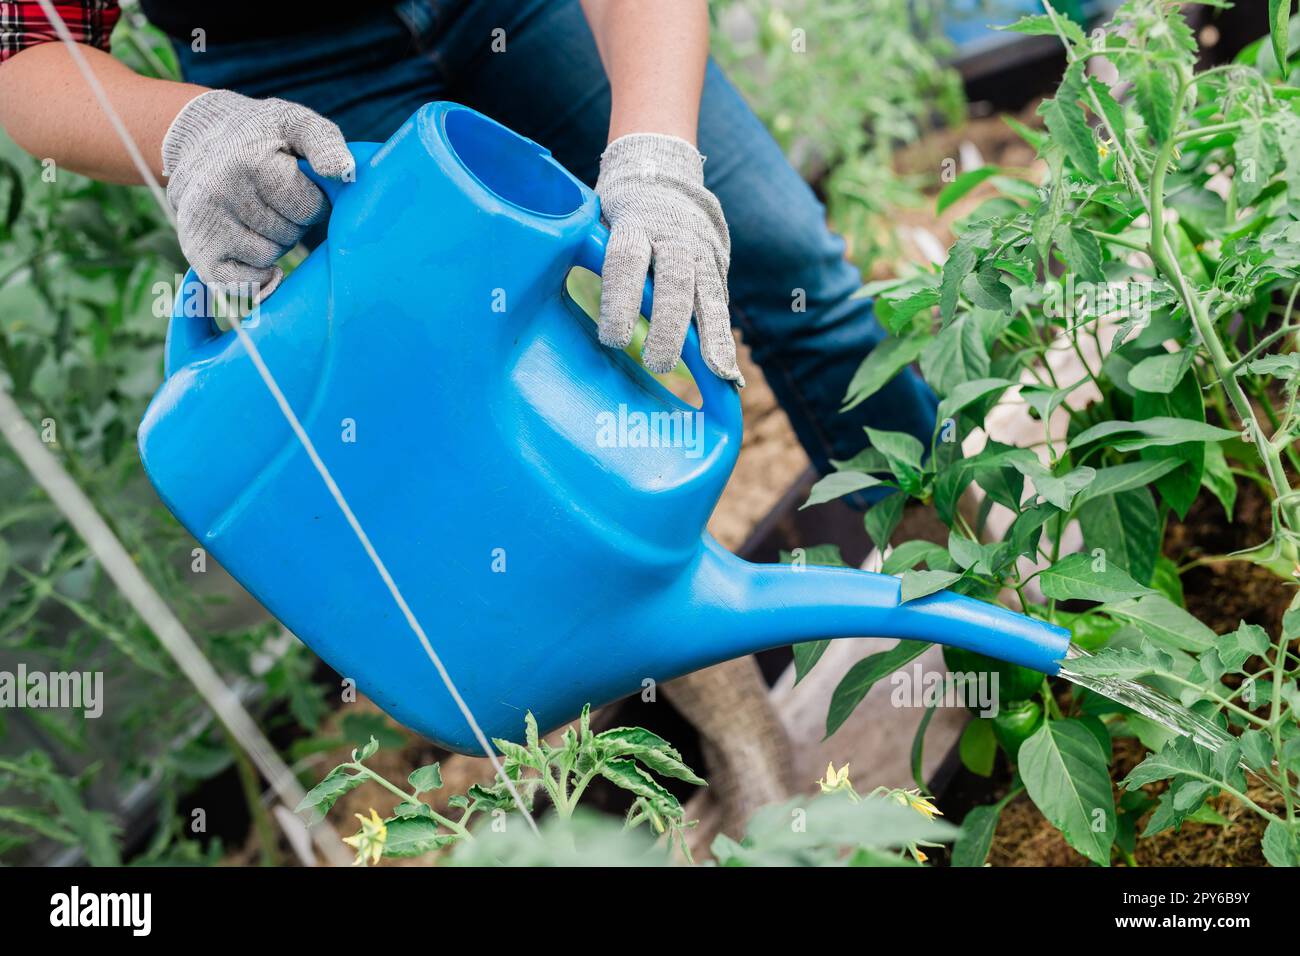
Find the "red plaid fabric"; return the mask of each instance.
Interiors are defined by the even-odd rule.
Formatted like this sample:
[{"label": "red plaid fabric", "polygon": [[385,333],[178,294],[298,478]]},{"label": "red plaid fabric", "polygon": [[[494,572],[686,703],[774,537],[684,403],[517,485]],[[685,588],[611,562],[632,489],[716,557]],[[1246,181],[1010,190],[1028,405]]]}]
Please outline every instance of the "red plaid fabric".
[{"label": "red plaid fabric", "polygon": [[[31,46],[41,43],[58,41],[58,36],[39,5],[31,0],[0,0],[0,63]],[[110,0],[78,0],[78,2],[53,2],[54,7],[66,23],[75,40],[108,51],[110,35],[120,16],[119,4]]]}]

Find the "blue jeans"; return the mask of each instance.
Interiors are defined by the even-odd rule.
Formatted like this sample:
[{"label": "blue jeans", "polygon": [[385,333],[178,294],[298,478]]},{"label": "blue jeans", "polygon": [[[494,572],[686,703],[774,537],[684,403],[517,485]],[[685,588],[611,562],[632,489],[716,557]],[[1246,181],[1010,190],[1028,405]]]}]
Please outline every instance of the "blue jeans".
[{"label": "blue jeans", "polygon": [[[384,142],[422,103],[443,98],[469,105],[549,148],[558,160],[587,184],[594,186],[610,113],[610,90],[594,41],[576,0],[405,0],[362,25],[342,30],[326,27],[285,38],[210,44],[203,54],[177,45],[185,79],[258,97],[276,96],[301,103],[334,120],[349,140]],[[856,297],[861,275],[844,257],[844,242],[827,228],[824,209],[722,71],[710,61],[702,97],[699,136],[707,186],[718,196],[731,233],[732,257],[729,284],[732,317],[817,469],[827,471],[829,458],[849,458],[868,444],[863,426],[911,433],[929,447],[938,403],[929,387],[910,368],[848,414],[839,413],[847,385],[862,360],[885,336],[867,298]],[[804,311],[794,310],[798,289],[804,291]],[[505,51],[493,52],[494,37],[504,39]]]}]

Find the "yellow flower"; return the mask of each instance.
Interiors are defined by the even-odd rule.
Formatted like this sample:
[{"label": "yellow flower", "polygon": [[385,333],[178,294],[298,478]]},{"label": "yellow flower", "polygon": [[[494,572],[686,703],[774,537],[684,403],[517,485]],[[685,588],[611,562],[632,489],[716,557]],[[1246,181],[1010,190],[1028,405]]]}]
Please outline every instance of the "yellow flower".
[{"label": "yellow flower", "polygon": [[899,792],[902,802],[927,818],[932,820],[935,815],[943,815],[940,810],[917,790],[913,789]]},{"label": "yellow flower", "polygon": [[823,793],[830,793],[842,791],[852,791],[853,787],[848,777],[849,767],[847,763],[837,772],[832,763],[828,764],[825,778],[818,781],[819,787]]},{"label": "yellow flower", "polygon": [[1097,147],[1099,158],[1103,159],[1107,158],[1110,152],[1110,148],[1109,144],[1103,141],[1100,141]]},{"label": "yellow flower", "polygon": [[371,863],[377,863],[383,855],[387,833],[386,826],[372,807],[369,819],[359,814],[354,814],[361,824],[361,829],[351,837],[343,838],[343,842],[357,850],[357,857],[353,865],[366,865],[367,857]]},{"label": "yellow flower", "polygon": [[913,850],[914,856],[918,863],[924,863],[928,860],[928,856],[918,848]]}]

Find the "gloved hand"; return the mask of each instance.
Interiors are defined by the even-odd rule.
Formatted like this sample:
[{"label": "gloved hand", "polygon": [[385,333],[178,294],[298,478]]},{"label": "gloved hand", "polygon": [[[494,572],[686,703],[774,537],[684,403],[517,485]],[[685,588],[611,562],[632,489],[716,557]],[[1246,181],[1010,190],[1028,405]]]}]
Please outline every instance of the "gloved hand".
[{"label": "gloved hand", "polygon": [[163,167],[168,177],[167,196],[177,216],[180,244],[186,256],[204,282],[219,284],[239,282],[258,283],[257,302],[273,292],[283,276],[275,261],[298,242],[308,227],[327,215],[329,200],[297,167],[297,157],[305,157],[317,174],[337,180],[354,176],[354,162],[337,125],[305,107],[279,99],[254,99],[226,90],[212,90],[191,100],[174,119],[162,143]]},{"label": "gloved hand", "polygon": [[652,259],[654,263],[654,300],[642,361],[650,371],[668,373],[678,362],[694,308],[704,362],[718,377],[744,384],[737,362],[728,309],[727,276],[730,251],[729,233],[717,198],[703,185],[703,158],[692,144],[674,136],[637,132],[617,138],[603,153],[596,188],[610,232],[604,267],[599,332],[602,344],[624,349],[631,341],[639,311],[644,281]]}]

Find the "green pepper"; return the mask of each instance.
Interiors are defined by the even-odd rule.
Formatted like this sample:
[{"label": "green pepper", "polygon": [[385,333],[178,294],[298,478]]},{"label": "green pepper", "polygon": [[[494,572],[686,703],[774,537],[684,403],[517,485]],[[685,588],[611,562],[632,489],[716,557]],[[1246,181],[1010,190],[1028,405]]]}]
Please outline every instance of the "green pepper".
[{"label": "green pepper", "polygon": [[1042,686],[1044,675],[1032,669],[994,659],[978,653],[958,648],[945,646],[943,650],[945,662],[951,673],[996,673],[998,677],[998,698],[1001,703],[1020,701],[1034,696]]},{"label": "green pepper", "polygon": [[1037,701],[1027,700],[1003,706],[992,719],[994,736],[1012,762],[1016,762],[1021,745],[1040,728],[1043,720],[1043,710]]}]

